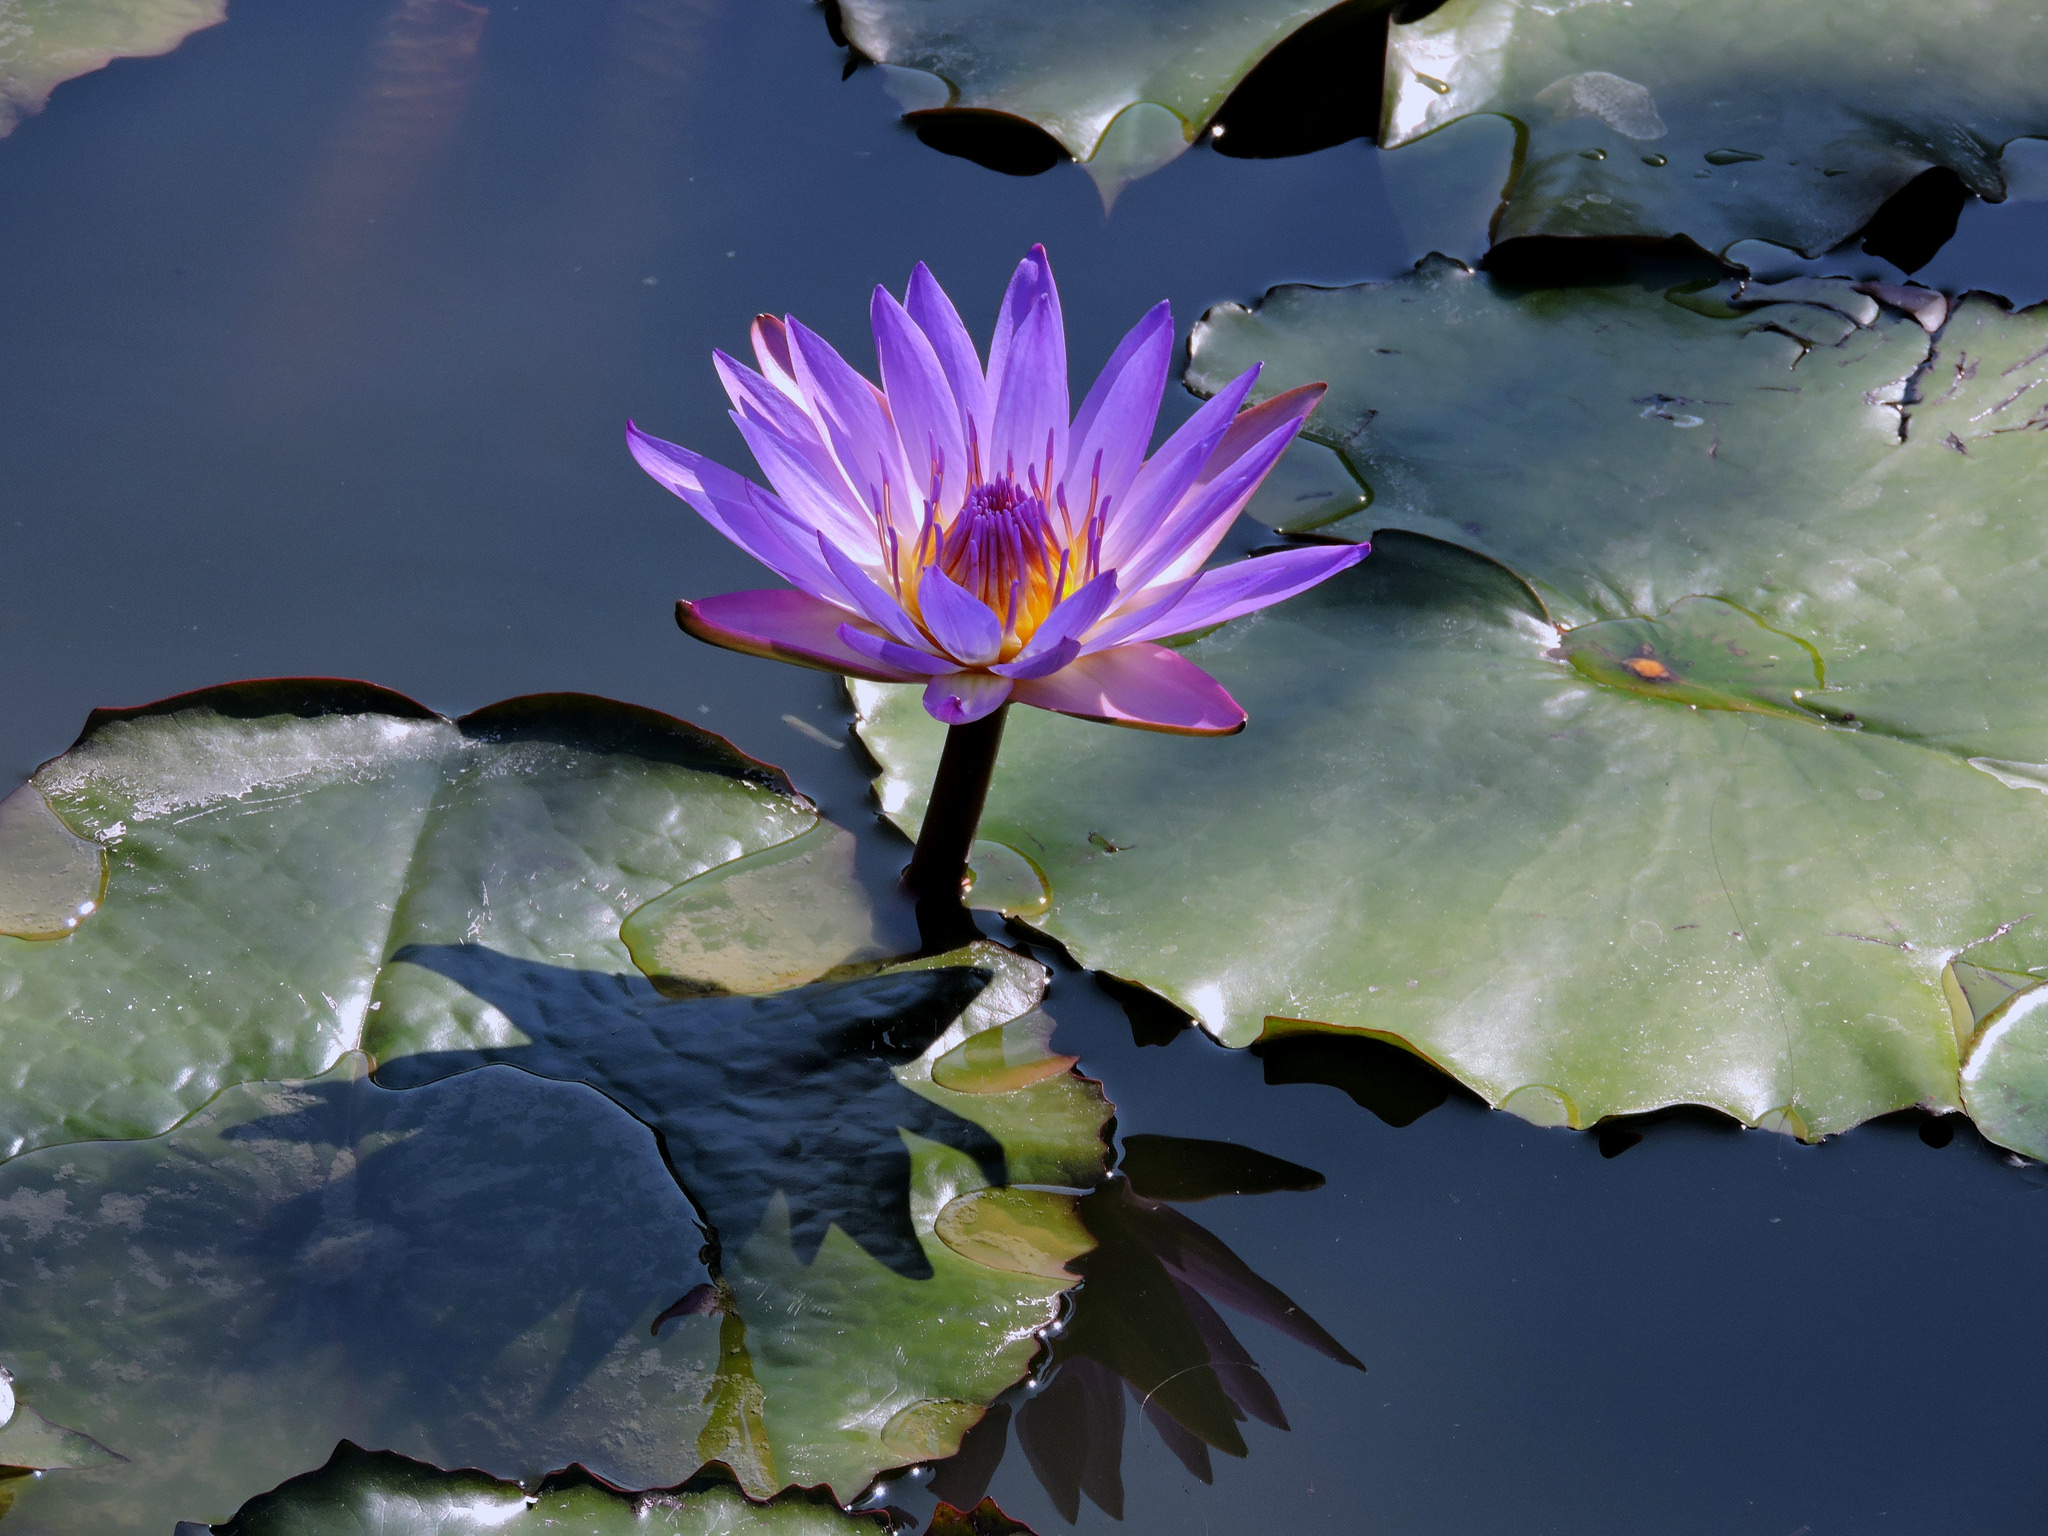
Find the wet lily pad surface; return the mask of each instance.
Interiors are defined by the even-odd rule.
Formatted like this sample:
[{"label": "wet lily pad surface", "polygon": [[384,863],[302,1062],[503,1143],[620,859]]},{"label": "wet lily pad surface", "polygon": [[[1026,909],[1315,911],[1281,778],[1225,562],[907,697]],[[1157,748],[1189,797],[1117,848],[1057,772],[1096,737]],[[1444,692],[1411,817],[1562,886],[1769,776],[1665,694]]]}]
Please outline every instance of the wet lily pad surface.
[{"label": "wet lily pad surface", "polygon": [[0,138],[8,135],[22,117],[40,112],[59,83],[104,67],[115,58],[152,56],[169,52],[195,31],[218,24],[227,18],[226,0],[8,0],[0,9]]},{"label": "wet lily pad surface", "polygon": [[[387,977],[386,960],[407,944],[475,943],[512,958],[632,972],[618,927],[633,910],[707,868],[790,839],[818,819],[782,776],[707,733],[659,714],[577,695],[512,701],[452,722],[386,690],[317,681],[232,685],[133,711],[102,711],[72,751],[42,767],[28,786],[73,837],[103,849],[107,868],[99,909],[55,943],[0,937],[0,992],[8,998],[12,1075],[0,1105],[0,1151],[16,1152],[52,1142],[161,1133],[231,1083],[315,1075],[361,1044],[371,1023],[429,1041],[471,1027],[487,1005],[415,967]],[[0,863],[0,891],[48,883],[47,860]]]},{"label": "wet lily pad surface", "polygon": [[[581,1536],[843,1536],[886,1529],[877,1516],[850,1516],[830,1502],[794,1494],[763,1505],[749,1500],[728,1485],[691,1486],[644,1496],[623,1495],[582,1480],[543,1488],[536,1492],[471,1471],[450,1471],[343,1443],[325,1466],[252,1500],[227,1521],[208,1528],[212,1536],[478,1536],[485,1532],[533,1533],[571,1531]],[[201,1536],[182,1527],[180,1536]]]},{"label": "wet lily pad surface", "polygon": [[[1678,282],[1526,292],[1435,262],[1404,281],[1345,290],[1280,289],[1254,312],[1226,306],[1197,329],[1189,379],[1198,389],[1263,355],[1261,389],[1332,380],[1311,430],[1374,491],[1368,511],[1319,529],[1326,538],[1397,528],[1354,575],[1191,648],[1252,711],[1245,736],[1188,752],[1030,717],[1015,724],[983,834],[1012,842],[1047,871],[1054,905],[1042,925],[1089,963],[1158,990],[1230,1044],[1309,1021],[1375,1033],[1409,1047],[1507,1108],[1571,1126],[1686,1101],[1812,1137],[1910,1104],[1949,1109],[1983,1097],[1942,991],[1951,959],[2025,970],[2048,959],[2031,924],[2048,852],[2046,808],[2024,765],[2048,758],[2048,698],[2030,674],[1993,665],[2040,625],[2031,587],[2012,578],[2042,561],[2044,316],[1968,300],[1936,335],[1841,282],[1778,295]],[[887,808],[913,825],[936,738],[884,689],[859,688]]]},{"label": "wet lily pad surface", "polygon": [[1944,8],[1898,0],[1864,3],[1694,5],[1682,0],[1636,0],[1631,4],[1559,5],[1543,0],[1453,0],[1390,34],[1382,144],[1397,148],[1470,114],[1509,117],[1527,138],[1494,236],[1686,237],[1713,252],[1755,238],[1817,255],[1862,228],[1888,198],[1930,168],[1952,172],[1970,192],[1996,202],[2005,192],[1999,152],[2014,138],[2048,134],[2048,45],[2030,0]]},{"label": "wet lily pad surface", "polygon": [[[794,1482],[853,1498],[883,1468],[950,1454],[990,1400],[1021,1377],[1091,1241],[1069,1212],[1103,1172],[1108,1104],[1049,1047],[1042,966],[992,943],[909,963],[873,958],[876,923],[845,862],[791,854],[802,880],[760,882],[757,848],[831,832],[774,772],[678,721],[594,699],[519,700],[452,722],[360,685],[246,684],[109,718],[21,793],[108,852],[105,903],[64,936],[6,939],[12,1033],[32,1062],[5,1103],[26,1126],[75,1044],[131,1051],[130,1092],[161,1115],[202,1082],[247,1077],[163,1137],[77,1143],[78,1130],[145,1132],[147,1118],[74,1115],[64,1142],[0,1166],[0,1233],[25,1277],[0,1325],[0,1351],[36,1404],[127,1462],[35,1489],[51,1530],[113,1529],[165,1498],[209,1520],[346,1438],[526,1482],[575,1460],[620,1487],[666,1488],[719,1461],[760,1498]],[[345,1046],[331,1074],[299,1082],[251,1074],[322,1056]],[[1041,1187],[1023,1224],[988,1203],[1014,1183]],[[641,973],[619,931],[635,915],[644,955],[691,961]]]},{"label": "wet lily pad surface", "polygon": [[1023,119],[1040,127],[1087,170],[1108,201],[1126,183],[1181,155],[1239,82],[1273,48],[1331,6],[1328,0],[1257,0],[1254,4],[1149,0],[1117,5],[1071,0],[1022,7],[983,0],[842,0],[838,11],[846,37],[863,55],[891,69],[890,87],[907,110],[995,113]]}]

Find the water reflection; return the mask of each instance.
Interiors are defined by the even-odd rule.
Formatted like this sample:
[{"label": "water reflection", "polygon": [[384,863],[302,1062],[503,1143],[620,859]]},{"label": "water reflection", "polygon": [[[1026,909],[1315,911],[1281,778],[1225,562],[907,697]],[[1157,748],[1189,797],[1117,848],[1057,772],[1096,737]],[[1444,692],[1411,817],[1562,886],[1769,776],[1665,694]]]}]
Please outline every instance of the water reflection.
[{"label": "water reflection", "polygon": [[1205,1484],[1213,1480],[1212,1451],[1243,1458],[1249,1451],[1239,1426],[1251,1418],[1283,1431],[1290,1427],[1284,1408],[1261,1368],[1221,1315],[1219,1306],[1266,1324],[1329,1359],[1362,1371],[1366,1368],[1343,1344],[1208,1230],[1165,1202],[1321,1187],[1320,1173],[1233,1143],[1142,1134],[1127,1139],[1125,1167],[1081,1200],[1077,1212],[1099,1246],[1073,1265],[1084,1275],[1069,1320],[1052,1341],[1039,1386],[992,1410],[932,1478],[930,1493],[960,1510],[981,1500],[1003,1456],[1013,1423],[1018,1446],[1052,1503],[1070,1523],[1077,1520],[1083,1495],[1114,1519],[1124,1516],[1122,1465],[1127,1396],[1186,1469]]}]

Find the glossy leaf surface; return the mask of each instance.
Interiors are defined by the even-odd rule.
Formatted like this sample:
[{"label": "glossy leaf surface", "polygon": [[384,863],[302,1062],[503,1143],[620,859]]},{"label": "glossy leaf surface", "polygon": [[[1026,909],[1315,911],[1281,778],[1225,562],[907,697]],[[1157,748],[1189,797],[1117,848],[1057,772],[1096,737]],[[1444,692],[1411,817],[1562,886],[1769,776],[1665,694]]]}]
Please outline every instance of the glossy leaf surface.
[{"label": "glossy leaf surface", "polygon": [[[1935,336],[1838,283],[1797,303],[1643,284],[1517,294],[1441,262],[1397,283],[1338,291],[1279,289],[1258,311],[1217,310],[1197,333],[1190,381],[1200,387],[1263,355],[1262,390],[1328,378],[1332,392],[1309,428],[1374,489],[1371,513],[1323,532],[1405,527],[1476,550],[1392,534],[1355,574],[1188,648],[1252,713],[1243,738],[1178,748],[1026,718],[1013,726],[982,833],[1014,844],[1047,872],[1054,906],[1040,924],[1090,963],[1154,988],[1232,1044],[1317,1021],[1399,1042],[1530,1119],[1572,1125],[1683,1101],[1814,1136],[1905,1105],[1965,1102],[1943,972],[1956,957],[2022,972],[2048,959],[2029,924],[2048,863],[2048,691],[2019,658],[2042,623],[2032,572],[2046,555],[2048,319],[1969,300]],[[936,743],[884,689],[859,689],[886,807],[911,826]]]},{"label": "glossy leaf surface", "polygon": [[41,111],[57,84],[101,68],[116,58],[152,56],[170,52],[192,33],[226,20],[226,0],[0,0],[0,137],[6,137],[21,118]]},{"label": "glossy leaf surface", "polygon": [[690,1487],[646,1496],[624,1495],[585,1483],[545,1489],[533,1496],[523,1487],[470,1471],[449,1471],[343,1443],[327,1465],[252,1500],[226,1523],[210,1527],[215,1536],[479,1536],[488,1532],[519,1536],[569,1532],[577,1536],[844,1536],[883,1529],[876,1517],[848,1515],[829,1502],[793,1494],[766,1504],[754,1503],[729,1486]]},{"label": "glossy leaf surface", "polygon": [[157,1135],[231,1083],[315,1075],[361,1044],[370,1020],[429,1045],[472,1029],[485,1004],[417,966],[386,974],[386,959],[407,944],[475,943],[509,958],[631,972],[618,928],[627,914],[695,874],[794,837],[817,819],[779,774],[696,728],[652,712],[577,695],[510,701],[453,723],[383,690],[317,681],[231,685],[136,711],[99,713],[74,749],[40,769],[29,786],[76,836],[104,849],[108,876],[98,910],[54,942],[0,937],[0,995],[8,1000],[10,1073],[0,1099],[0,1153],[93,1137]]},{"label": "glossy leaf surface", "polygon": [[965,110],[1006,114],[1037,124],[1088,170],[1107,200],[1124,184],[1158,168],[1183,152],[1241,79],[1279,43],[1332,5],[1330,0],[1194,0],[1141,0],[1120,4],[1064,0],[1019,7],[988,0],[841,0],[840,13],[847,39],[867,57],[893,70],[891,86],[910,111]]},{"label": "glossy leaf surface", "polygon": [[1630,4],[1557,4],[1550,0],[1451,0],[1424,19],[1391,31],[1382,142],[1392,149],[1473,113],[1505,115],[1527,134],[1526,150],[1495,231],[1496,240],[1525,236],[1688,237],[1712,252],[1753,237],[1817,255],[1861,229],[1887,198],[1932,166],[1954,171],[1968,189],[1994,201],[2005,193],[1999,153],[2014,138],[2048,133],[2048,39],[2032,0],[1994,0],[1967,6],[1929,6],[1910,0],[1820,0],[1790,8],[1751,0],[1705,6],[1682,0],[1635,0]]}]

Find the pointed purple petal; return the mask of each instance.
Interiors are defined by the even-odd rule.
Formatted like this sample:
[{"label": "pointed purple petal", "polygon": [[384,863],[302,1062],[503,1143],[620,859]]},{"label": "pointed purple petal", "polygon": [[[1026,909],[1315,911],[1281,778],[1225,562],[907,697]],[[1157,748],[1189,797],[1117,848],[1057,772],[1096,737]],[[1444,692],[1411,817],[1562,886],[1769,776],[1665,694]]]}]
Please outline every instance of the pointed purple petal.
[{"label": "pointed purple petal", "polygon": [[886,499],[893,519],[902,527],[916,527],[918,503],[894,426],[876,387],[844,361],[837,351],[802,324],[791,319],[788,329],[797,378],[826,444],[860,502],[871,517],[881,510]]},{"label": "pointed purple petal", "polygon": [[[1065,474],[1067,497],[1077,516],[1084,515],[1092,479],[1100,495],[1119,504],[1143,461],[1153,433],[1171,363],[1174,337],[1170,305],[1162,300],[1124,337],[1080,406],[1072,427],[1072,445]],[[1099,477],[1094,464],[1098,453],[1102,456]]]},{"label": "pointed purple petal", "polygon": [[[1154,574],[1152,579],[1171,578],[1194,573],[1205,563],[1265,477],[1323,397],[1325,385],[1313,384],[1297,387],[1240,413],[1194,483],[1197,495],[1228,475],[1237,474],[1239,493],[1234,501],[1211,496],[1205,515],[1180,528],[1173,538],[1181,545],[1179,552]],[[1262,464],[1248,482],[1240,472],[1249,460],[1263,454]]]},{"label": "pointed purple petal", "polygon": [[986,445],[991,424],[982,362],[970,335],[954,307],[924,263],[917,264],[906,290],[905,308],[930,342],[952,389],[961,412],[961,430],[964,435],[971,420],[979,441]]},{"label": "pointed purple petal", "polygon": [[1054,331],[1060,338],[1060,378],[1066,380],[1063,321],[1058,295],[1044,247],[1036,244],[1014,271],[1002,301],[990,347],[987,372],[992,406],[999,381],[1003,378],[1017,331],[1041,298],[1050,304]]},{"label": "pointed purple petal", "polygon": [[943,650],[965,667],[985,666],[1000,654],[1004,636],[1002,622],[984,602],[966,591],[936,567],[927,567],[920,578],[917,599],[924,627]]},{"label": "pointed purple petal", "polygon": [[[1123,569],[1134,554],[1148,546],[1160,523],[1178,506],[1228,432],[1239,406],[1256,380],[1257,366],[1227,385],[1180,426],[1138,472],[1120,506],[1113,506],[1108,516],[1101,560],[1105,568]],[[1137,591],[1137,583],[1125,581],[1127,595]]]},{"label": "pointed purple petal", "polygon": [[1221,476],[1209,481],[1199,481],[1158,525],[1142,547],[1127,558],[1123,566],[1124,579],[1132,588],[1141,589],[1197,573],[1298,431],[1299,419],[1284,421],[1257,444],[1239,456]]},{"label": "pointed purple petal", "polygon": [[779,317],[764,313],[756,316],[750,331],[751,339],[762,375],[780,392],[795,400],[801,400],[802,392],[797,382],[785,324]]},{"label": "pointed purple petal", "polygon": [[628,446],[635,459],[648,474],[685,501],[723,535],[783,579],[810,592],[821,593],[835,586],[814,548],[792,547],[787,520],[774,515],[780,506],[771,495],[743,477],[690,450],[647,434],[628,422]]},{"label": "pointed purple petal", "polygon": [[678,621],[693,637],[731,650],[877,681],[906,682],[922,680],[920,672],[882,664],[845,644],[841,629],[850,627],[846,610],[803,592],[779,589],[729,593],[678,605]]},{"label": "pointed purple petal", "polygon": [[837,637],[853,651],[885,667],[922,678],[958,671],[957,664],[949,659],[935,656],[927,650],[906,645],[859,630],[852,623],[842,623],[837,630]]},{"label": "pointed purple petal", "polygon": [[1029,656],[1021,656],[1015,661],[990,667],[991,672],[1019,681],[1043,677],[1060,670],[1079,658],[1082,649],[1080,642],[1072,638],[1063,638],[1047,646],[1039,649]]},{"label": "pointed purple petal", "polygon": [[924,638],[902,604],[867,571],[826,540],[820,538],[820,551],[822,559],[843,590],[848,606],[886,633],[909,645],[922,647]]},{"label": "pointed purple petal", "polygon": [[935,718],[949,725],[967,724],[985,717],[1008,700],[1013,686],[1010,679],[976,671],[961,671],[934,678],[927,684],[923,700],[925,708]]},{"label": "pointed purple petal", "polygon": [[878,286],[871,301],[871,319],[884,386],[905,458],[921,495],[930,497],[935,469],[942,482],[941,511],[957,508],[966,493],[967,463],[960,408],[931,343],[892,296]]},{"label": "pointed purple petal", "polygon": [[1294,549],[1253,558],[1199,574],[1179,601],[1125,638],[1135,641],[1154,640],[1212,626],[1290,598],[1364,559],[1370,552],[1369,544]]},{"label": "pointed purple petal", "polygon": [[822,453],[823,464],[807,453],[801,440],[793,442],[749,408],[729,413],[759,465],[790,512],[860,561],[877,561],[879,538],[874,525],[850,493],[835,463]]},{"label": "pointed purple petal", "polygon": [[[1114,603],[1119,592],[1116,572],[1104,572],[1055,604],[1015,660],[1025,662],[1068,639],[1079,640],[1087,634]],[[1019,676],[1036,674],[1014,673]]]},{"label": "pointed purple petal", "polygon": [[1089,655],[1049,677],[1018,682],[1013,693],[1016,702],[1087,719],[1177,734],[1224,735],[1243,730],[1246,714],[1214,678],[1175,651],[1152,644],[1133,644]]},{"label": "pointed purple petal", "polygon": [[1020,485],[1034,484],[1047,497],[1065,465],[1069,428],[1069,398],[1064,346],[1057,307],[1041,298],[1018,326],[1001,373],[991,373],[991,385],[995,395],[994,422],[986,466],[988,474],[1011,473]]}]

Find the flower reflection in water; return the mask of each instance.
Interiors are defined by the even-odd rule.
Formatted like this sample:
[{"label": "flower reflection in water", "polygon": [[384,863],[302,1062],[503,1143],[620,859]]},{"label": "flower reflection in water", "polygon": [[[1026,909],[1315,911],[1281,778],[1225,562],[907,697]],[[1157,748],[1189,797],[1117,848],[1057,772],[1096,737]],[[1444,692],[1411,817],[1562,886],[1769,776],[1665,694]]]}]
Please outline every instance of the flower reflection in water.
[{"label": "flower reflection in water", "polygon": [[1365,1365],[1283,1292],[1252,1270],[1216,1236],[1148,1191],[1176,1200],[1318,1188],[1323,1178],[1311,1170],[1231,1144],[1160,1136],[1127,1137],[1125,1170],[1081,1200],[1078,1212],[1099,1246],[1074,1264],[1085,1276],[1066,1327],[1052,1340],[1042,1387],[1014,1408],[1000,1403],[970,1433],[957,1456],[940,1464],[929,1488],[944,1503],[966,1510],[982,1498],[1003,1454],[1013,1417],[1019,1446],[1054,1505],[1069,1522],[1077,1520],[1082,1494],[1116,1519],[1125,1513],[1121,1467],[1127,1394],[1188,1471],[1206,1483],[1212,1480],[1211,1451],[1243,1458],[1248,1448],[1239,1428],[1249,1417],[1285,1431],[1288,1417],[1263,1372],[1217,1311],[1220,1305],[1273,1327],[1318,1353],[1362,1371]]}]

